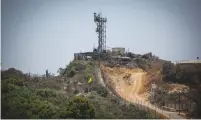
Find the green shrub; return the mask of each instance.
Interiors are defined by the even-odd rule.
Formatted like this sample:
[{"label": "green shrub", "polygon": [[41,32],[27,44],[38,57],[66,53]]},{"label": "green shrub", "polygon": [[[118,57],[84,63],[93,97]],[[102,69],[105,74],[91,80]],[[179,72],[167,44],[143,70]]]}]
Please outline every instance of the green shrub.
[{"label": "green shrub", "polygon": [[[130,112],[131,110],[127,108],[121,109],[119,106],[118,102],[110,102],[107,98],[103,98],[103,97],[107,97],[108,93],[107,89],[103,87],[99,87],[94,81],[91,86],[94,87],[98,94],[94,94],[94,96],[90,97],[90,103],[87,98],[81,97],[76,97],[72,99],[65,99],[71,97],[71,94],[67,96],[60,93],[60,89],[56,90],[55,87],[60,85],[63,83],[57,83],[57,81],[40,79],[40,77],[37,77],[37,81],[31,81],[28,77],[25,81],[21,72],[14,69],[10,69],[12,70],[2,72],[2,93],[1,100],[2,104],[1,109],[2,107],[1,117],[5,119],[49,119],[58,118],[62,119],[73,118],[89,119],[98,118],[136,118],[134,113],[138,113],[138,110]],[[92,75],[90,67],[91,63],[89,63],[89,69],[87,70],[88,74]],[[78,61],[86,66],[89,62],[84,62]],[[72,63],[69,68],[75,72]],[[89,86],[85,86],[87,92]],[[29,86],[25,85],[28,80]],[[76,94],[79,91],[75,91]],[[95,112],[95,107],[96,109],[97,112]],[[102,98],[99,95],[103,96]]]},{"label": "green shrub", "polygon": [[78,94],[79,92],[80,91],[76,90],[75,89],[74,94]]},{"label": "green shrub", "polygon": [[26,112],[31,108],[30,106],[29,97],[31,94],[29,90],[22,88],[18,88],[20,89],[16,89],[12,91],[9,91],[8,94],[5,95],[4,93],[2,96],[2,100],[1,98],[2,104],[2,118],[11,118],[9,119],[16,118],[20,119],[23,118],[29,118],[30,116],[29,112]]},{"label": "green shrub", "polygon": [[104,87],[100,87],[97,92],[99,93],[97,94],[99,94],[103,97],[107,97],[108,93],[107,89]]},{"label": "green shrub", "polygon": [[65,115],[69,117],[67,118],[83,119],[90,119],[95,118],[95,109],[93,105],[91,104],[89,104],[88,100],[85,98],[79,97],[75,97],[74,99],[69,102],[68,107],[66,113],[68,115]]},{"label": "green shrub", "polygon": [[36,95],[37,95],[43,98],[54,97],[56,97],[56,94],[53,90],[49,89],[37,89],[36,91]]},{"label": "green shrub", "polygon": [[75,70],[72,69],[68,71],[67,76],[69,77],[73,77],[75,74],[76,73]]},{"label": "green shrub", "polygon": [[19,88],[19,87],[13,84],[9,83],[2,83],[1,85],[2,89],[1,87],[2,93],[8,93],[8,92]]}]

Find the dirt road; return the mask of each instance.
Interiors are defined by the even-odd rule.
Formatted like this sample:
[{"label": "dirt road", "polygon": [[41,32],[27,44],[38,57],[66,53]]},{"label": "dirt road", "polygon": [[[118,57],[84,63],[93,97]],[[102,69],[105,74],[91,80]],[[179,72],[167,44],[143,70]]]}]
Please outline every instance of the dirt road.
[{"label": "dirt road", "polygon": [[[175,112],[171,112],[165,111],[159,108],[157,108],[153,105],[146,99],[148,98],[142,95],[144,94],[140,94],[140,91],[144,89],[143,83],[147,80],[145,78],[146,74],[139,69],[133,70],[126,70],[126,72],[125,71],[125,69],[119,69],[117,70],[109,68],[104,68],[104,73],[111,78],[107,79],[111,81],[109,82],[115,85],[114,89],[119,96],[128,101],[133,103],[141,109],[147,110],[148,109],[153,111],[157,113],[156,114],[165,116],[165,118],[178,119],[185,119],[181,116],[177,114],[179,113]],[[130,73],[131,74],[130,79],[131,83],[129,86],[125,81],[127,80],[123,79],[123,77],[125,74],[126,73]]]}]

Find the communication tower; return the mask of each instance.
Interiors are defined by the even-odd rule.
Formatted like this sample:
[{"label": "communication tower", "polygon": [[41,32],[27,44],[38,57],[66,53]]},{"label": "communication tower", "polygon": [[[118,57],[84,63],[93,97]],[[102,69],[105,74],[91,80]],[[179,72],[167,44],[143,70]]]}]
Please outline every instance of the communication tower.
[{"label": "communication tower", "polygon": [[107,18],[103,18],[101,13],[98,14],[98,16],[95,12],[94,15],[94,21],[97,25],[96,31],[98,35],[98,46],[97,51],[100,53],[104,51],[106,51],[106,26]]}]

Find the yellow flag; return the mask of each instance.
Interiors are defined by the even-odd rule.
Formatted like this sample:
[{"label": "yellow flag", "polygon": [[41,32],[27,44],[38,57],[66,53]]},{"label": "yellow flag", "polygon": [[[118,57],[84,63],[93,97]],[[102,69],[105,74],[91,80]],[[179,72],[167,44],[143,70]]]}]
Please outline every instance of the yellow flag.
[{"label": "yellow flag", "polygon": [[93,77],[89,77],[88,83],[91,83],[93,81],[92,78]]}]

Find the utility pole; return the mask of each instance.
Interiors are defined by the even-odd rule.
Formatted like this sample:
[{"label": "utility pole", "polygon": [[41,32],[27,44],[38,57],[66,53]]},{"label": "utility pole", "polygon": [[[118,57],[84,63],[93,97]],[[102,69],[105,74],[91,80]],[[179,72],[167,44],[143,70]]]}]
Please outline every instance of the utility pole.
[{"label": "utility pole", "polygon": [[47,69],[46,72],[46,78],[48,78],[49,74]]}]

